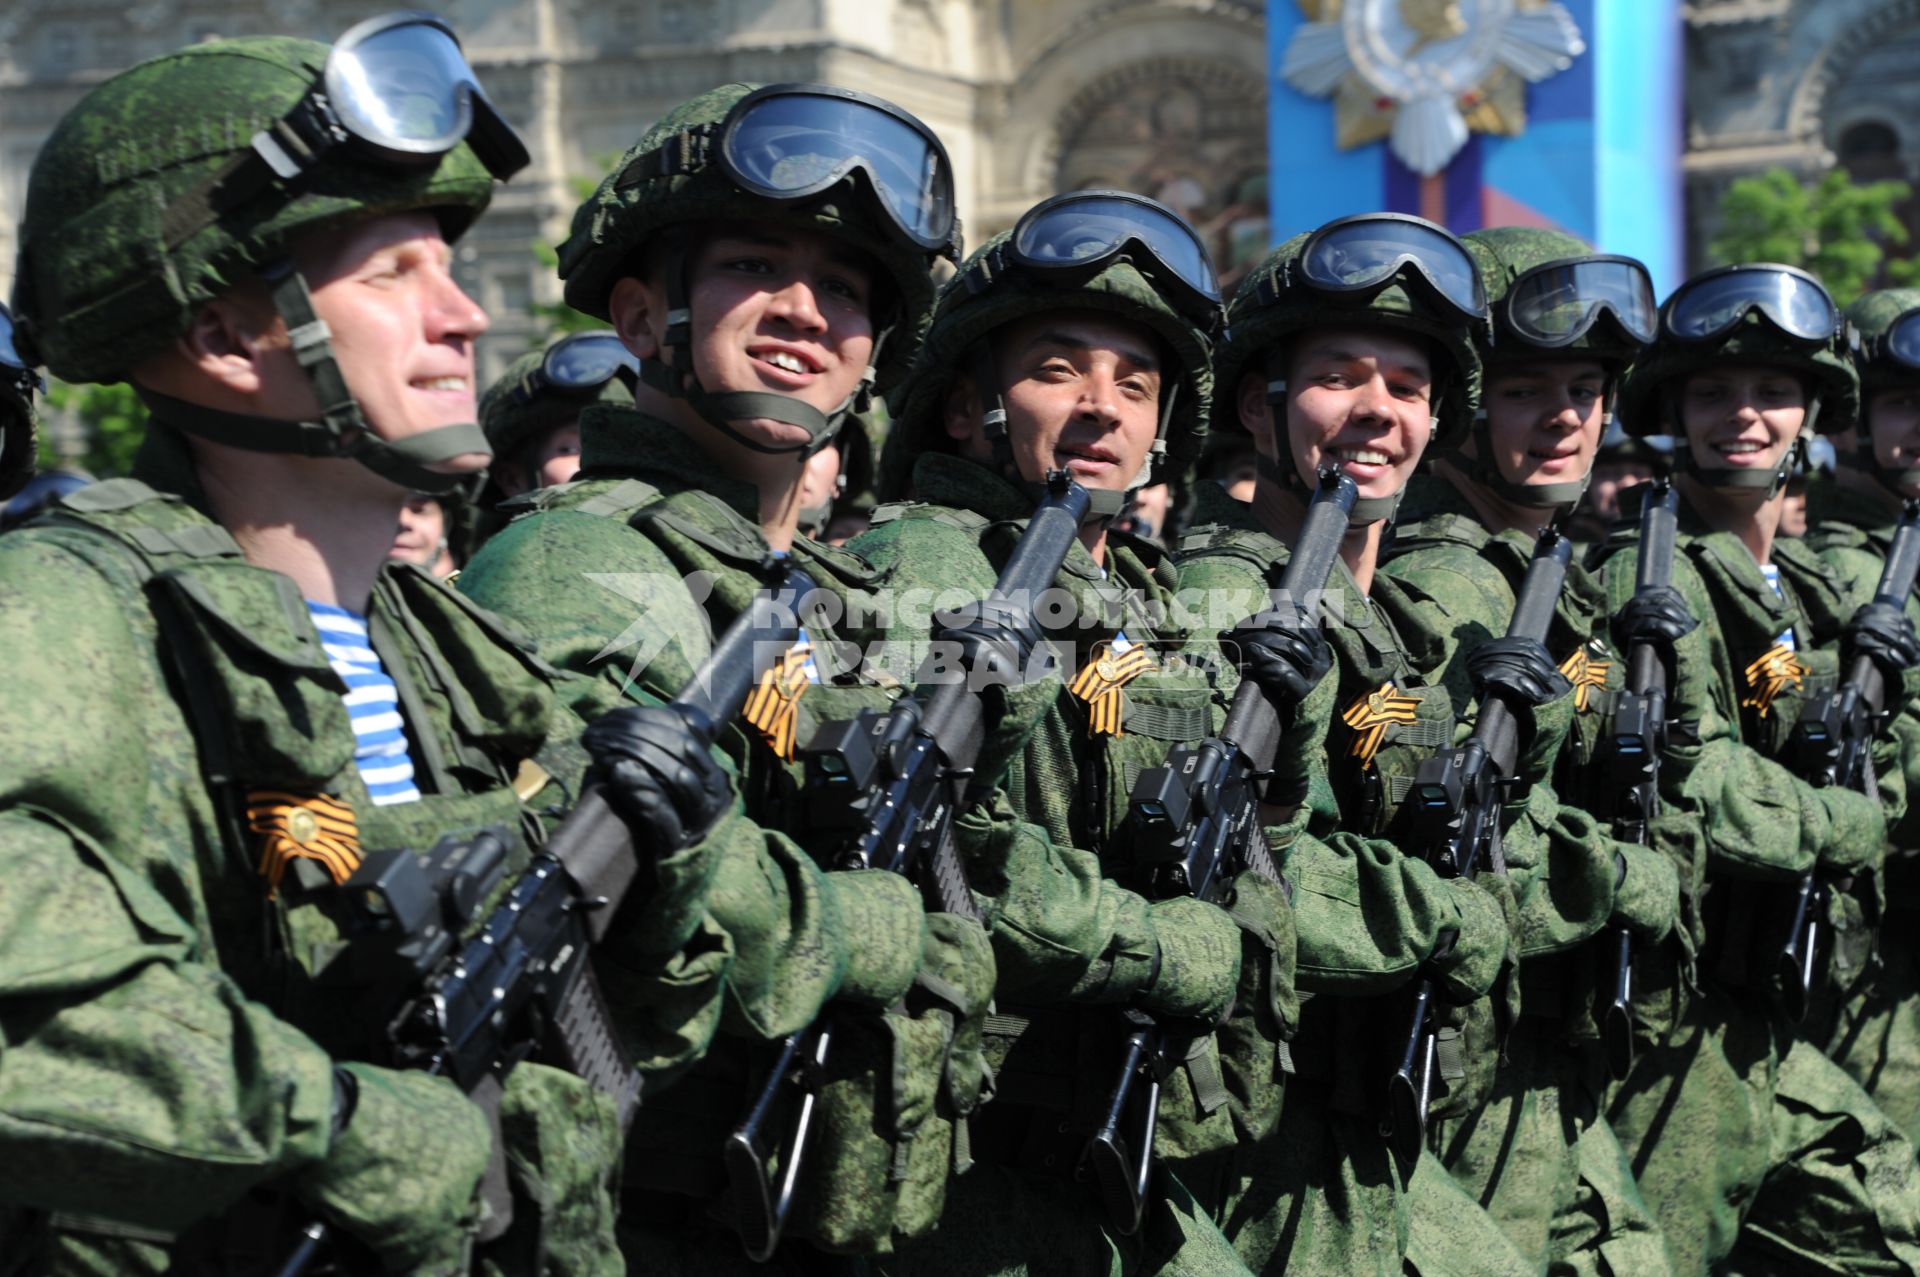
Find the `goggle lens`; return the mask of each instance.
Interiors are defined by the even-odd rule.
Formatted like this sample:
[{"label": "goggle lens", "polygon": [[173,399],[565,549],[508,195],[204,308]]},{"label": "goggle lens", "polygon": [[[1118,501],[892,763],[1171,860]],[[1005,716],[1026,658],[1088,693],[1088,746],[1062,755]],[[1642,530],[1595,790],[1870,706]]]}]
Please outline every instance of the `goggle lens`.
[{"label": "goggle lens", "polygon": [[1322,229],[1307,245],[1300,264],[1308,282],[1332,291],[1358,291],[1382,286],[1410,265],[1447,301],[1468,316],[1479,317],[1487,313],[1483,288],[1473,259],[1458,241],[1439,228],[1397,218],[1363,217]]},{"label": "goggle lens", "polygon": [[1920,309],[1906,313],[1896,319],[1889,329],[1886,338],[1886,349],[1893,359],[1910,367],[1920,369]]},{"label": "goggle lens", "polygon": [[1785,335],[1809,342],[1826,342],[1838,331],[1839,312],[1824,288],[1809,277],[1788,270],[1754,267],[1714,274],[1684,284],[1669,301],[1666,325],[1672,335],[1683,340],[1702,341],[1718,337],[1737,325],[1752,309],[1759,308]]},{"label": "goggle lens", "polygon": [[564,339],[549,350],[543,363],[543,370],[548,381],[555,386],[572,390],[584,390],[600,387],[625,367],[638,375],[639,361],[613,333],[588,333]]},{"label": "goggle lens", "polygon": [[5,307],[0,307],[0,363],[13,368],[24,370],[26,366],[25,362],[18,352],[14,334],[14,324],[9,313]]},{"label": "goggle lens", "polygon": [[1522,276],[1509,294],[1508,315],[1512,325],[1522,336],[1549,345],[1566,344],[1588,331],[1602,309],[1611,311],[1628,334],[1641,343],[1651,342],[1657,331],[1657,306],[1649,274],[1637,263],[1615,260],[1581,260],[1541,267]]},{"label": "goggle lens", "polygon": [[1163,267],[1203,300],[1218,305],[1218,283],[1209,256],[1190,226],[1169,210],[1145,202],[1102,195],[1089,195],[1043,206],[1021,220],[1012,240],[1016,256],[1027,265],[1042,268],[1069,268],[1116,255],[1130,242],[1138,242]]},{"label": "goggle lens", "polygon": [[453,37],[438,27],[419,22],[388,27],[335,52],[326,72],[333,106],[345,127],[369,140],[404,150],[442,151],[467,133],[471,120],[471,95],[479,90],[476,80]]},{"label": "goggle lens", "polygon": [[776,93],[747,103],[726,131],[723,154],[735,178],[750,189],[773,198],[801,198],[824,190],[858,167],[865,170],[889,217],[915,240],[929,247],[946,242],[954,222],[952,177],[938,143],[907,120],[866,102],[805,92]]}]

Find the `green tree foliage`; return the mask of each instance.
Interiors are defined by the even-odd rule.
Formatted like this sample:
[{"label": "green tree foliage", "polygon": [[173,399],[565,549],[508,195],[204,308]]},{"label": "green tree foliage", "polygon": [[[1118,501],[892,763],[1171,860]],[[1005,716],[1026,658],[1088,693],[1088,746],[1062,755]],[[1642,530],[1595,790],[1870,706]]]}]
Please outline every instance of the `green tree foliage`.
[{"label": "green tree foliage", "polygon": [[[1821,277],[1841,306],[1848,304],[1871,285],[1886,256],[1885,244],[1906,244],[1909,235],[1893,208],[1912,193],[1909,185],[1899,181],[1855,182],[1845,170],[1835,168],[1815,183],[1804,184],[1785,168],[1774,168],[1754,177],[1739,179],[1729,186],[1721,202],[1721,229],[1709,246],[1717,262],[1769,261],[1804,267]],[[1887,262],[1887,276],[1894,283],[1920,271],[1912,260]]]},{"label": "green tree foliage", "polygon": [[[50,379],[47,393],[40,406],[39,465],[43,468],[61,464],[76,464],[102,479],[128,475],[145,430],[146,413],[130,384],[74,385]],[[78,456],[64,456],[57,445],[63,419],[76,425],[80,450]]]}]

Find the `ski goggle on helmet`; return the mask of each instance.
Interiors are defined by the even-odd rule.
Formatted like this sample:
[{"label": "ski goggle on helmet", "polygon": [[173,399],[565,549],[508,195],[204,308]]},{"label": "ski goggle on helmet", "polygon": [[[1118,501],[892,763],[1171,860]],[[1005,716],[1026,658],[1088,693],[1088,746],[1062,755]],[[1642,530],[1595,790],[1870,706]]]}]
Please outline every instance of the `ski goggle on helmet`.
[{"label": "ski goggle on helmet", "polygon": [[1295,268],[1301,280],[1311,289],[1332,296],[1368,296],[1396,282],[1419,287],[1466,320],[1484,320],[1488,313],[1485,290],[1474,259],[1460,240],[1441,227],[1413,216],[1374,212],[1339,219],[1320,228],[1302,245]]},{"label": "ski goggle on helmet", "polygon": [[1703,274],[1681,286],[1666,302],[1660,322],[1666,336],[1683,343],[1713,342],[1722,337],[1757,309],[1782,336],[1808,346],[1823,346],[1844,334],[1844,319],[1826,288],[1813,276],[1794,267],[1766,264],[1729,266]]},{"label": "ski goggle on helmet", "polygon": [[1553,348],[1567,346],[1585,336],[1602,317],[1610,315],[1621,331],[1639,345],[1650,343],[1657,334],[1658,306],[1649,274],[1643,264],[1633,258],[1603,255],[1545,263],[1520,274],[1498,306],[1505,326],[1530,346]]},{"label": "ski goggle on helmet", "polygon": [[638,382],[641,363],[612,332],[597,331],[569,335],[550,347],[539,365],[527,374],[512,390],[513,402],[527,405],[545,390],[572,397],[589,398],[617,374],[632,388]]},{"label": "ski goggle on helmet", "polygon": [[1870,362],[1892,362],[1920,372],[1920,308],[1913,308],[1897,316],[1884,332],[1866,340],[1864,351]]},{"label": "ski goggle on helmet", "polygon": [[691,130],[694,147],[705,149],[705,155],[683,155],[674,143],[636,162],[655,161],[663,174],[684,171],[703,158],[716,163],[736,187],[775,203],[796,204],[820,194],[855,172],[861,173],[898,239],[926,251],[944,250],[950,243],[955,225],[952,169],[942,143],[924,124],[891,103],[855,90],[819,84],[778,84],[757,89],[737,102],[720,123]]},{"label": "ski goggle on helmet", "polygon": [[347,146],[391,165],[431,163],[465,140],[495,179],[506,180],[531,160],[523,142],[492,106],[467,61],[450,26],[438,16],[420,11],[396,11],[355,24],[333,45],[320,78],[294,108],[252,140],[253,151],[281,180],[292,180],[336,147]]},{"label": "ski goggle on helmet", "polygon": [[1204,245],[1191,225],[1167,207],[1142,195],[1114,190],[1090,189],[1055,196],[1030,209],[1019,221],[1007,246],[1011,262],[1038,277],[1056,279],[1069,286],[1086,282],[1122,259],[1155,281],[1168,301],[1205,331],[1215,331],[1225,319],[1216,273]]}]

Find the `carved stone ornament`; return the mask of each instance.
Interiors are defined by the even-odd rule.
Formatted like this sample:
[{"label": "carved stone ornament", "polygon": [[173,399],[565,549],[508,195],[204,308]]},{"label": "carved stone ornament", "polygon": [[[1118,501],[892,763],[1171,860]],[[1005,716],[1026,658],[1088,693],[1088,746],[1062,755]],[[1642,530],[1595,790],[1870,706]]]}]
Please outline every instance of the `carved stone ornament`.
[{"label": "carved stone ornament", "polygon": [[1576,23],[1563,5],[1547,0],[1298,0],[1308,21],[1296,31],[1284,54],[1280,74],[1286,82],[1307,95],[1335,99],[1337,145],[1348,150],[1386,137],[1394,154],[1423,178],[1440,172],[1463,147],[1473,131],[1517,136],[1525,127],[1524,83],[1540,81],[1567,68],[1586,47]]}]

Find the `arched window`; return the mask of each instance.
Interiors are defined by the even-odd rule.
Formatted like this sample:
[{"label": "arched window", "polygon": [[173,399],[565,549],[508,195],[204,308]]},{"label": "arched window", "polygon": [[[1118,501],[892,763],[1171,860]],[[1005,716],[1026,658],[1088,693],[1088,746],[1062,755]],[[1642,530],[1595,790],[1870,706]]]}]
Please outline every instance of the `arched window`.
[{"label": "arched window", "polygon": [[1853,124],[1845,128],[1839,136],[1837,150],[1840,163],[1857,179],[1875,180],[1903,175],[1899,136],[1891,126],[1881,121],[1869,120]]}]

